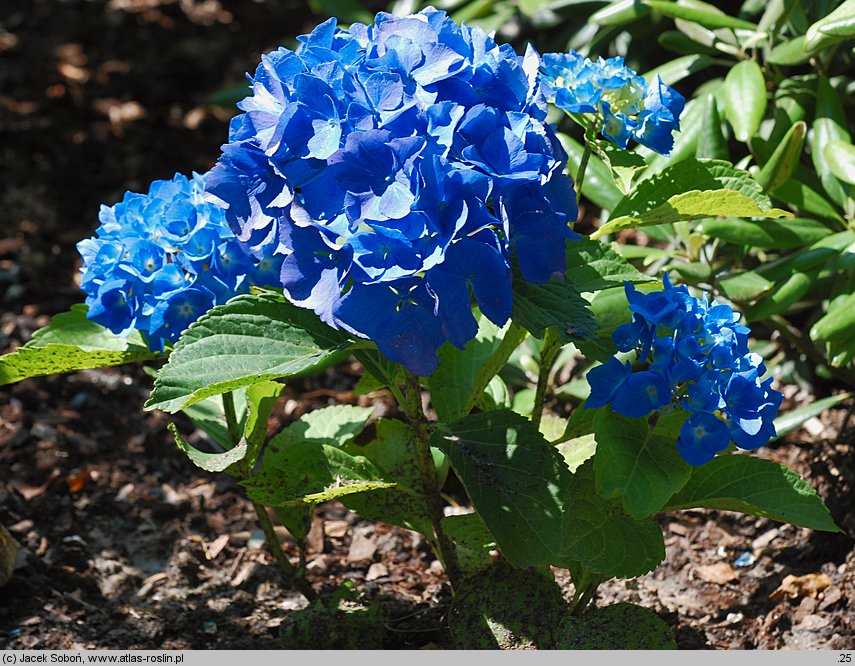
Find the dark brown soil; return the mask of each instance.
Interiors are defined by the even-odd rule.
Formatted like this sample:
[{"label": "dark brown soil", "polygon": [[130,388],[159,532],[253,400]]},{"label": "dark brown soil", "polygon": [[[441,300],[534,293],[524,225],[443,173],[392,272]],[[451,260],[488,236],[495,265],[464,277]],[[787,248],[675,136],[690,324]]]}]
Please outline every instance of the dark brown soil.
[{"label": "dark brown soil", "polygon": [[[133,367],[30,380],[0,390],[0,520],[24,548],[18,571],[0,593],[0,648],[279,648],[279,626],[306,601],[286,585],[262,541],[251,507],[233,480],[200,471],[173,447],[164,414],[142,412],[150,380]],[[0,11],[0,352],[22,343],[50,316],[83,299],[74,282],[77,262],[73,245],[96,227],[98,204],[115,202],[125,189],[144,190],[152,179],[210,167],[225,136],[229,112],[205,106],[208,96],[240,80],[262,52],[317,22],[302,2],[189,0],[36,0]],[[651,607],[674,628],[680,648],[852,648],[855,599],[855,507],[851,496],[855,475],[855,419],[847,424],[851,400],[761,453],[801,472],[817,487],[848,536],[821,534],[756,518],[690,511],[662,520],[669,556],[659,569],[643,578],[604,585],[597,603],[629,600]],[[443,573],[423,540],[412,532],[363,521],[336,504],[321,506],[311,540],[309,576],[316,589],[330,589],[347,579],[382,609],[386,647],[451,647],[445,622],[450,596]],[[287,388],[270,423],[272,430],[314,408],[338,401],[352,402],[358,367],[346,366]],[[283,536],[286,551],[296,556],[291,539]],[[808,394],[797,394],[789,402],[799,405]],[[184,432],[195,437],[186,421],[178,419]]]}]

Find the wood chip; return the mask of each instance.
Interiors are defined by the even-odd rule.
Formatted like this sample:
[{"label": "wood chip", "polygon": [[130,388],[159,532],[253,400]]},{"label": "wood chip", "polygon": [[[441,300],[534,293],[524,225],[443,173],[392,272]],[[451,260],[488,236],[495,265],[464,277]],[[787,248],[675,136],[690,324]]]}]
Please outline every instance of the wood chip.
[{"label": "wood chip", "polygon": [[371,581],[390,575],[386,565],[380,562],[375,562],[369,568],[365,580],[367,581]]},{"label": "wood chip", "polygon": [[306,540],[309,551],[316,552],[323,552],[324,548],[325,531],[325,527],[323,519],[316,516],[313,520],[308,534]]},{"label": "wood chip", "polygon": [[216,558],[222,551],[229,541],[229,535],[224,534],[220,536],[209,545],[207,549],[207,556],[212,560]]},{"label": "wood chip", "polygon": [[327,535],[336,538],[340,538],[345,536],[350,526],[349,521],[339,520],[333,520],[329,521],[326,521],[324,528]]},{"label": "wood chip", "polygon": [[361,561],[371,559],[374,555],[377,549],[377,543],[373,533],[373,528],[367,530],[363,529],[356,532],[353,537],[348,554],[347,560],[351,562]]},{"label": "wood chip", "polygon": [[828,589],[821,595],[822,599],[819,605],[819,610],[825,610],[838,602],[842,599],[842,592],[839,587],[833,586]]},{"label": "wood chip", "polygon": [[779,535],[779,528],[774,528],[764,533],[752,541],[752,550],[761,550],[769,546],[774,539]]},{"label": "wood chip", "polygon": [[697,576],[702,580],[706,582],[722,585],[737,580],[738,576],[737,574],[728,563],[720,562],[715,564],[699,566],[694,571]]},{"label": "wood chip", "polygon": [[824,590],[832,586],[833,582],[826,574],[822,573],[816,574],[812,573],[801,576],[787,575],[783,580],[778,588],[770,594],[769,599],[779,599],[783,598],[796,599],[801,597],[808,596],[815,598]]}]

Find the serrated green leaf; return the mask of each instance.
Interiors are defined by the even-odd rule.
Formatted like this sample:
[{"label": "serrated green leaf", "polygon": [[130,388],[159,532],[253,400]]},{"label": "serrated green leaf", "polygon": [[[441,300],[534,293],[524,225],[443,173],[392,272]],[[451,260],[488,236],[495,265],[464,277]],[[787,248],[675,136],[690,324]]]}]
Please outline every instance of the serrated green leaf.
[{"label": "serrated green leaf", "polygon": [[[598,156],[591,155],[587,167],[581,193],[598,207],[611,211],[622,198],[622,194],[612,179],[609,169]],[[559,132],[558,137],[564,150],[568,153],[568,174],[575,179],[584,151],[584,146],[566,134]]]},{"label": "serrated green leaf", "polygon": [[593,572],[607,578],[613,577],[630,578],[642,575],[656,567],[665,557],[664,541],[658,524],[652,519],[637,520],[623,513],[611,503],[605,500],[596,492],[593,462],[589,460],[578,468],[572,476],[572,482],[564,499],[564,504],[568,509],[561,527],[564,538],[563,553],[565,557],[580,563]]},{"label": "serrated green leaf", "polygon": [[464,485],[473,504],[508,561],[518,568],[549,564],[561,558],[563,536],[557,528],[561,523],[563,512],[562,496],[570,480],[570,473],[553,446],[549,445],[530,421],[508,410],[498,410],[469,416],[455,423],[443,427],[435,433],[432,444],[446,453],[458,477]]},{"label": "serrated green leaf", "polygon": [[566,615],[558,628],[555,649],[564,650],[668,650],[678,648],[669,626],[650,609],[627,603],[619,603],[598,608],[579,616]]},{"label": "serrated green leaf", "polygon": [[642,0],[643,4],[671,18],[693,22],[710,30],[715,30],[721,28],[741,29],[753,31],[757,29],[756,24],[726,15],[725,13],[712,6],[705,3],[697,3],[698,6],[690,6],[666,0]]},{"label": "serrated green leaf", "polygon": [[559,340],[564,344],[573,342],[590,340],[596,335],[596,323],[586,301],[581,295],[576,286],[563,279],[553,277],[549,282],[538,284],[529,283],[521,279],[515,279],[513,283],[514,294],[512,319],[536,338],[542,339],[548,327],[553,326],[557,329]]},{"label": "serrated green leaf", "polygon": [[[362,517],[404,527],[432,537],[432,525],[425,502],[420,471],[418,467],[416,446],[411,428],[403,422],[389,419],[379,419],[376,423],[376,437],[363,447],[353,443],[346,445],[345,450],[352,455],[361,455],[373,463],[380,471],[384,480],[396,483],[395,487],[366,494],[354,495],[344,499],[343,503]],[[437,476],[440,487],[444,481],[446,465],[444,454],[433,448],[434,462],[438,469]]]},{"label": "serrated green leaf", "polygon": [[813,529],[835,532],[841,531],[831,518],[826,507],[814,489],[796,473],[779,464],[748,455],[731,454],[718,456],[708,463],[695,469],[687,484],[668,503],[663,512],[694,508],[703,508],[734,511],[756,515]]},{"label": "serrated green leaf", "polygon": [[247,449],[247,443],[245,439],[231,449],[221,453],[209,453],[200,451],[187,442],[179,432],[174,423],[169,423],[168,428],[173,435],[176,444],[196,466],[210,472],[223,472],[233,465],[241,461],[246,457]]},{"label": "serrated green leaf", "polygon": [[771,202],[760,186],[747,171],[735,167],[727,161],[690,158],[676,162],[640,183],[632,194],[622,199],[612,212],[612,218],[631,215],[636,215],[651,211],[667,203],[670,198],[676,195],[681,195],[691,190],[707,191],[727,189],[739,192],[753,201],[761,208],[771,208]]},{"label": "serrated green leaf", "polygon": [[581,436],[572,438],[560,443],[556,447],[567,465],[569,470],[573,473],[586,461],[596,454],[597,445],[596,436],[592,433]]},{"label": "serrated green leaf", "polygon": [[772,208],[763,209],[751,198],[735,190],[721,189],[719,190],[694,190],[670,197],[667,202],[657,208],[640,214],[613,218],[590,235],[593,239],[628,228],[638,228],[678,222],[703,219],[709,217],[760,217],[771,218],[792,217],[791,213],[780,209]]},{"label": "serrated green leaf", "polygon": [[365,457],[351,455],[337,447],[305,440],[280,448],[271,442],[264,454],[261,470],[252,478],[242,482],[251,500],[266,506],[283,507],[309,505],[340,498],[357,493],[392,488],[395,484],[384,480],[381,471]]},{"label": "serrated green leaf", "polygon": [[316,445],[322,444],[341,448],[362,432],[373,409],[349,405],[332,405],[305,414],[278,433],[270,442],[270,446],[276,448],[284,448],[300,442],[310,442]]},{"label": "serrated green leaf", "polygon": [[[448,343],[442,346],[438,353],[440,361],[437,368],[428,379],[432,404],[440,421],[449,422],[459,419],[471,410],[478,398],[475,391],[479,394],[483,392],[484,387],[477,384],[479,371],[500,347],[508,326],[503,329],[490,322],[484,315],[478,314],[479,327],[475,337],[466,344],[462,351]],[[501,366],[494,370],[499,371]]]},{"label": "serrated green leaf", "polygon": [[679,427],[689,414],[681,414],[680,424],[674,428],[672,423],[665,424],[664,416],[653,430],[649,428],[646,419],[632,419],[605,409],[596,416],[594,424],[596,434],[597,454],[594,460],[597,491],[606,500],[619,498],[626,513],[636,518],[644,518],[655,514],[665,505],[669,498],[685,484],[691,475],[691,467],[682,458],[676,448]]},{"label": "serrated green leaf", "polygon": [[271,381],[264,381],[252,385],[246,388],[246,415],[244,429],[244,434],[248,447],[248,457],[250,467],[254,465],[258,455],[267,438],[267,428],[269,418],[285,385]]},{"label": "serrated green leaf", "polygon": [[297,375],[312,368],[349,344],[343,334],[326,326],[311,311],[291,305],[281,297],[266,293],[254,295],[241,295],[207,313],[185,331],[166,364],[160,371],[146,409],[161,409],[168,412],[174,412],[209,396],[219,394],[262,381]]},{"label": "serrated green leaf", "polygon": [[86,305],[74,305],[69,312],[54,316],[47,326],[35,332],[30,342],[13,352],[0,356],[0,386],[20,381],[31,377],[118,365],[155,359],[163,355],[150,351],[139,331],[134,331],[127,337],[118,336],[102,326],[86,318],[87,309]]},{"label": "serrated green leaf", "polygon": [[729,71],[725,79],[723,94],[723,99],[725,107],[725,116],[733,129],[735,138],[745,144],[756,134],[765,115],[767,104],[767,93],[765,79],[762,71],[755,60],[744,60],[733,66]]},{"label": "serrated green leaf", "polygon": [[533,569],[521,570],[499,563],[476,576],[467,578],[456,592],[449,613],[449,626],[456,649],[548,649],[553,647],[558,624],[568,608],[550,570]]},{"label": "serrated green leaf", "polygon": [[625,281],[636,283],[651,282],[655,280],[639,271],[615,250],[610,244],[585,238],[580,241],[569,244],[567,250],[567,270],[565,274],[565,281],[573,285],[580,292],[593,292],[612,287],[622,286]]},{"label": "serrated green leaf", "polygon": [[493,565],[494,560],[489,552],[497,547],[493,537],[480,517],[477,513],[445,516],[442,520],[442,529],[454,544],[460,566],[464,576],[473,576]]},{"label": "serrated green leaf", "polygon": [[824,223],[808,218],[794,218],[783,221],[771,220],[748,220],[736,218],[704,220],[698,229],[707,236],[737,245],[743,245],[760,249],[787,249],[803,247],[831,235],[831,231]]}]

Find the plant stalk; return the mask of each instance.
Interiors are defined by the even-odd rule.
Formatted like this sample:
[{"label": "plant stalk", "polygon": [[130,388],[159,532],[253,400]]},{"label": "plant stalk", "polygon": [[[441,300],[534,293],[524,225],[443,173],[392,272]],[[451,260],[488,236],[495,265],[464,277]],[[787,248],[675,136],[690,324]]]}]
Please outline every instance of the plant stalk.
[{"label": "plant stalk", "polygon": [[542,414],[551,371],[554,363],[561,349],[561,344],[556,331],[554,327],[548,327],[545,332],[540,355],[540,365],[531,419],[535,426],[538,427],[542,419]]},{"label": "plant stalk", "polygon": [[[283,550],[265,506],[251,500],[252,505],[269,547],[287,579],[292,582],[299,592],[303,594],[310,603],[319,597],[305,577],[304,554],[301,548],[301,567],[296,567],[292,564]],[[228,431],[232,442],[233,447],[238,445],[242,437],[240,425],[237,419],[233,393],[228,391],[222,395],[223,407]],[[243,460],[240,465],[241,472],[244,479],[250,478],[251,473]]]},{"label": "plant stalk", "polygon": [[422,482],[422,490],[433,529],[435,546],[453,588],[457,587],[462,578],[461,570],[454,545],[444,531],[441,523],[444,515],[442,505],[441,488],[439,487],[436,470],[430,448],[430,425],[424,413],[421,398],[421,388],[419,378],[407,371],[404,392],[405,401],[401,405],[413,428],[417,460]]}]

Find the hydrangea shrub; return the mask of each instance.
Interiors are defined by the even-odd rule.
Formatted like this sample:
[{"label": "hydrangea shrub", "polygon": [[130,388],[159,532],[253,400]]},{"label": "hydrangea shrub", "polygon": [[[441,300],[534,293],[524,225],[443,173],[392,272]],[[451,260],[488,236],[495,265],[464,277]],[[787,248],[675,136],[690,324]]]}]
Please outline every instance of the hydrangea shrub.
[{"label": "hydrangea shrub", "polygon": [[[185,413],[210,435],[212,450],[196,449],[173,425],[177,446],[203,469],[234,475],[243,484],[280,565],[298,589],[313,602],[319,595],[305,568],[306,538],[316,504],[335,499],[366,517],[421,531],[441,559],[457,597],[451,628],[461,647],[497,646],[490,624],[469,616],[472,606],[527,616],[539,638],[541,646],[584,645],[591,627],[607,627],[612,646],[669,647],[668,630],[649,610],[623,605],[586,612],[599,583],[648,573],[666,556],[657,515],[688,508],[732,508],[816,529],[838,530],[817,494],[793,472],[762,458],[733,451],[758,449],[776,436],[775,418],[783,399],[725,294],[711,297],[640,272],[604,236],[622,229],[682,223],[709,217],[783,217],[748,173],[723,161],[686,159],[650,176],[642,156],[625,150],[630,138],[664,156],[671,151],[685,100],[657,76],[647,81],[615,58],[593,62],[573,52],[541,56],[530,46],[522,56],[478,28],[455,24],[443,11],[429,9],[407,17],[379,13],[373,23],[341,29],[333,18],[300,38],[300,46],[264,55],[210,173],[154,182],[149,190],[102,209],[96,237],[80,242],[88,321],[76,313],[59,317],[22,349],[0,359],[0,384],[39,374],[139,360],[141,343],[170,357],[160,370],[147,408]],[[387,390],[399,404],[401,414],[374,418],[370,409],[341,404],[312,412],[268,439],[267,422],[285,382],[351,355],[365,368],[359,390]],[[586,164],[599,155],[625,192],[608,221],[587,239],[573,230]],[[564,353],[587,365],[588,398],[566,418],[542,419],[556,360]],[[524,343],[536,361],[531,401],[513,400],[501,373]],[[585,128],[583,153],[571,162],[561,143],[573,142],[547,120],[549,102]],[[446,517],[440,492],[450,468],[463,484],[475,513]],[[267,506],[293,535],[301,556],[295,565],[280,548]],[[568,568],[577,594],[568,606],[555,587],[547,566]],[[532,586],[549,609],[535,613],[513,595]],[[425,387],[439,420],[429,420],[423,402]],[[65,365],[51,365],[62,346]]]}]

